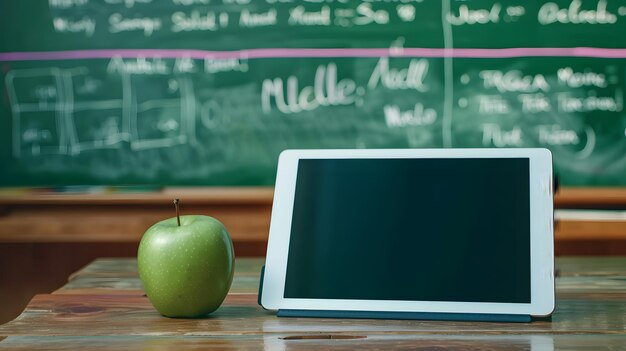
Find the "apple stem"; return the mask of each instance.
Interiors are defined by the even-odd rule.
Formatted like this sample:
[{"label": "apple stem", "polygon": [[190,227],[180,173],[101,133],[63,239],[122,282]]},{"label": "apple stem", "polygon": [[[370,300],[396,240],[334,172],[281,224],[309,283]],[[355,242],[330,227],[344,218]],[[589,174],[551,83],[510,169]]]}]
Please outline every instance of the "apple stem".
[{"label": "apple stem", "polygon": [[176,211],[177,223],[180,228],[181,225],[180,221],[179,208],[179,204],[180,200],[178,199],[174,199],[173,203],[174,203]]}]

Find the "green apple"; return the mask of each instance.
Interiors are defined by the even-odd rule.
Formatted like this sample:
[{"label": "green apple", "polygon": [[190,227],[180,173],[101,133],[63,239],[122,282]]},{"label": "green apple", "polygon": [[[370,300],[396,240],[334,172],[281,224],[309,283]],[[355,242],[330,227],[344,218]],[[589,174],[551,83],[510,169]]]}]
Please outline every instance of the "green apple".
[{"label": "green apple", "polygon": [[168,219],[155,224],[146,231],[141,240],[138,251],[138,264],[139,274],[147,295],[154,307],[163,315],[169,317],[200,317],[215,311],[223,302],[231,286],[234,270],[234,253],[231,238],[222,223],[212,217],[200,215],[187,215]]}]

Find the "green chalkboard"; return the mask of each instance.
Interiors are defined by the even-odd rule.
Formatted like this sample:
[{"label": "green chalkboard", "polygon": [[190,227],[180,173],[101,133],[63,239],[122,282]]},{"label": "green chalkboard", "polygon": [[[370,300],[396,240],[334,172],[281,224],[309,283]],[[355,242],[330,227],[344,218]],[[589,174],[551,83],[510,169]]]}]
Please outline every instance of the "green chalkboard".
[{"label": "green chalkboard", "polygon": [[82,185],[86,184],[213,185],[273,185],[278,154],[288,148],[428,148],[471,147],[548,147],[553,153],[556,170],[565,186],[626,186],[626,113],[624,107],[626,84],[626,3],[606,0],[530,1],[444,0],[328,0],[324,1],[254,0],[15,0],[0,4],[0,165],[0,186]]}]

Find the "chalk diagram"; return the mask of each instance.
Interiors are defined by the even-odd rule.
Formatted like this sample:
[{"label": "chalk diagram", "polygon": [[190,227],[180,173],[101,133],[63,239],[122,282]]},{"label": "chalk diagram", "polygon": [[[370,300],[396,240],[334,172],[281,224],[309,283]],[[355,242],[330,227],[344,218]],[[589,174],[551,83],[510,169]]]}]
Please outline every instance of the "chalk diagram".
[{"label": "chalk diagram", "polygon": [[16,158],[51,155],[62,155],[75,156],[89,150],[110,149],[128,147],[132,150],[164,148],[176,145],[195,143],[195,116],[196,104],[193,85],[190,78],[186,77],[134,75],[130,74],[108,75],[104,78],[90,73],[87,67],[64,69],[52,67],[32,69],[17,69],[8,72],[5,79],[12,115],[12,127],[13,153]]}]

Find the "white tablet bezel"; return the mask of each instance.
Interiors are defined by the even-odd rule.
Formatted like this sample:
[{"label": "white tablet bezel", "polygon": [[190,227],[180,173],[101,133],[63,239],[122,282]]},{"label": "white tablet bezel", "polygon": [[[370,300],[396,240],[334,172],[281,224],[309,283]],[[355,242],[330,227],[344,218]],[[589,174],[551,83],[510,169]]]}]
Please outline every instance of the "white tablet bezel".
[{"label": "white tablet bezel", "polygon": [[[359,149],[357,150],[287,150],[281,153],[279,159],[262,290],[261,303],[264,308],[271,310],[283,309],[400,312],[467,313],[503,314],[522,314],[536,316],[545,316],[551,314],[554,309],[555,299],[554,275],[553,222],[552,157],[548,149]],[[299,159],[340,159],[344,158],[386,159],[391,158],[529,158],[531,261],[531,303],[496,303],[474,302],[363,300],[341,299],[306,299],[284,298],[284,291],[287,261],[298,165]]]}]

